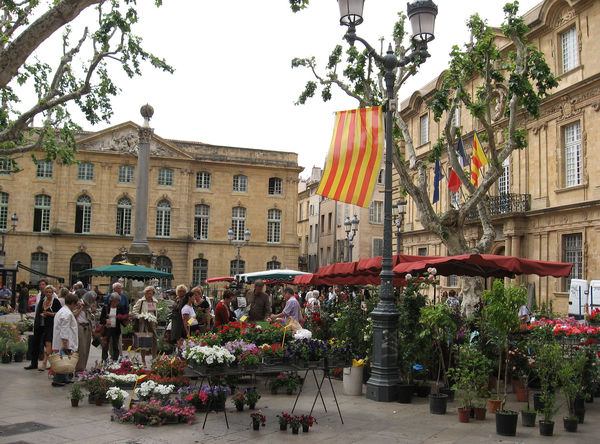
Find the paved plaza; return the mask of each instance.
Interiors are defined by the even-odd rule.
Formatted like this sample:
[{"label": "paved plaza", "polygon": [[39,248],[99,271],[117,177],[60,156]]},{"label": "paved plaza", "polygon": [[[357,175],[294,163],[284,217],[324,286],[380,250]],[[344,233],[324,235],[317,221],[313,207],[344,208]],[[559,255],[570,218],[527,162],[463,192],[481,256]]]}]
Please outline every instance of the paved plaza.
[{"label": "paved plaza", "polygon": [[[488,414],[485,421],[474,421],[464,424],[458,422],[456,411],[457,402],[449,403],[447,415],[431,415],[427,398],[413,398],[412,404],[380,403],[361,397],[343,395],[342,381],[333,380],[344,422],[340,421],[330,389],[326,382],[324,392],[327,414],[318,401],[313,414],[319,423],[312,428],[309,434],[292,435],[291,431],[279,432],[276,415],[291,410],[296,396],[271,395],[265,386],[265,380],[258,377],[256,384],[263,394],[257,406],[267,417],[267,425],[258,432],[251,430],[249,412],[237,413],[231,402],[227,403],[230,429],[226,427],[223,413],[210,413],[204,431],[202,425],[204,414],[197,414],[194,425],[169,425],[139,429],[134,426],[110,421],[111,407],[106,404],[100,407],[88,404],[85,399],[78,408],[71,408],[68,396],[68,387],[52,388],[46,372],[26,371],[22,368],[28,363],[0,364],[0,443],[123,443],[243,443],[250,442],[273,443],[283,442],[380,443],[518,443],[594,443],[600,440],[600,401],[586,404],[585,424],[580,424],[576,435],[563,431],[562,417],[565,413],[565,407],[561,397],[554,437],[541,437],[537,428],[525,428],[519,423],[516,438],[496,436],[494,416]],[[316,394],[316,385],[311,375],[306,383],[295,413],[308,413]],[[44,430],[10,434],[13,430],[10,425],[33,422],[49,426]],[[519,411],[525,403],[517,403],[515,394],[509,394],[508,407]],[[99,358],[99,349],[93,348],[90,363]],[[17,319],[17,315],[4,316],[2,321]]]}]

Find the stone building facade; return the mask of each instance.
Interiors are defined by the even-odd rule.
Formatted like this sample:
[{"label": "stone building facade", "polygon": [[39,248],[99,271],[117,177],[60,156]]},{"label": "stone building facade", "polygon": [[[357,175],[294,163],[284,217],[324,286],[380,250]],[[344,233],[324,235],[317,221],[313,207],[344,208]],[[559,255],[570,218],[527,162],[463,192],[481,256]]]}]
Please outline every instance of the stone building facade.
[{"label": "stone building facade", "polygon": [[[539,303],[553,302],[555,311],[567,313],[569,278],[594,279],[600,278],[600,261],[593,248],[600,243],[600,159],[594,152],[600,138],[600,60],[597,55],[600,50],[600,2],[588,0],[544,0],[523,17],[530,28],[529,42],[542,50],[554,74],[561,77],[559,85],[542,104],[540,117],[518,123],[527,130],[528,148],[512,153],[505,166],[505,171],[490,198],[490,209],[496,229],[496,238],[492,253],[542,260],[572,262],[574,266],[570,278],[520,276],[516,282],[534,283]],[[442,132],[443,121],[436,123],[427,105],[442,82],[443,74],[402,103],[402,114],[414,136],[420,158],[425,158]],[[423,230],[419,222],[415,204],[409,198],[403,238],[403,253],[411,254],[446,255],[447,251],[438,238]],[[468,158],[472,155],[472,132],[479,129],[474,120],[464,107],[455,116],[456,124],[461,126]],[[440,200],[434,207],[438,213],[445,211],[453,202],[460,204],[461,196],[453,196],[447,188],[447,174]],[[481,228],[477,219],[468,222],[467,237],[472,246],[480,236]],[[506,122],[502,116],[496,116],[497,140],[501,143]],[[452,277],[441,279],[444,287],[460,287],[460,279]],[[473,93],[478,83],[477,78],[468,86]],[[442,158],[443,170],[448,171],[447,159]],[[433,168],[429,177],[430,190],[433,185]],[[505,40],[503,51],[510,49]]]},{"label": "stone building facade", "polygon": [[[231,226],[239,237],[247,227],[252,232],[249,244],[241,249],[241,271],[251,272],[272,268],[296,268],[298,258],[296,201],[299,172],[296,153],[220,146],[166,139],[153,135],[150,144],[150,158],[148,212],[148,238],[155,268],[172,271],[174,282],[161,282],[162,286],[197,284],[207,278],[232,275],[237,265],[237,249],[229,243],[227,233]],[[99,132],[79,134],[77,141],[77,164],[65,166],[60,161],[35,163],[29,158],[19,159],[20,173],[0,175],[0,229],[5,229],[12,213],[17,212],[19,220],[16,232],[6,235],[6,265],[12,265],[16,261],[53,275],[64,277],[68,283],[75,281],[77,271],[90,267],[103,266],[123,257],[131,245],[134,233],[136,196],[138,125],[127,122]],[[17,279],[31,280],[21,272]],[[93,284],[106,281],[95,277]],[[36,153],[37,158],[43,158],[43,153]]]}]

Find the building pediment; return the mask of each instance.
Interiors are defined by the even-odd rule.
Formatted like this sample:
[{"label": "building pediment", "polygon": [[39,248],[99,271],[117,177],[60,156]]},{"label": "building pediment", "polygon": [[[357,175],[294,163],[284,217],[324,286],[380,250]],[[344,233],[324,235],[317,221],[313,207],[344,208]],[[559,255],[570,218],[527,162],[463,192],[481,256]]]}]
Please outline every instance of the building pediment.
[{"label": "building pediment", "polygon": [[[93,134],[88,134],[84,136],[77,141],[77,149],[81,151],[90,151],[137,155],[139,139],[139,126],[132,122],[127,122],[122,124],[103,130]],[[183,158],[190,159],[193,157],[185,151],[166,140],[154,134],[153,134],[150,141],[150,155],[154,157]]]}]

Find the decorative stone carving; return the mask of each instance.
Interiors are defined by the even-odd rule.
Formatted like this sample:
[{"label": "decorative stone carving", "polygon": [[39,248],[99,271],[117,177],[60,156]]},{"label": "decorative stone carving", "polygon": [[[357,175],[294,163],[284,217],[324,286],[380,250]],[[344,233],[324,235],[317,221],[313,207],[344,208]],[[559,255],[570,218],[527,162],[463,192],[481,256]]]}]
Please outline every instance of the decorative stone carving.
[{"label": "decorative stone carving", "polygon": [[169,251],[165,248],[161,248],[160,250],[159,248],[159,255],[162,256],[166,256],[168,252]]},{"label": "decorative stone carving", "polygon": [[557,20],[554,25],[554,28],[559,28],[570,21],[576,17],[576,13],[574,9],[565,9],[562,14]]},{"label": "decorative stone carving", "polygon": [[128,252],[128,248],[124,246],[119,247],[118,249],[121,255],[122,254],[126,254]]},{"label": "decorative stone carving", "polygon": [[39,245],[36,247],[36,251],[39,252],[43,252],[44,249],[43,246]]},{"label": "decorative stone carving", "polygon": [[199,259],[203,259],[204,258],[204,254],[202,253],[198,253],[198,257]]},{"label": "decorative stone carving", "polygon": [[138,144],[142,141],[147,141],[150,145],[150,154],[155,156],[170,157],[182,157],[178,153],[166,147],[158,141],[153,138],[153,130],[149,128],[140,127],[137,135],[131,127],[116,130],[105,136],[86,142],[78,143],[78,148],[82,150],[93,151],[100,151],[119,152],[136,156],[138,152]]},{"label": "decorative stone carving", "polygon": [[271,261],[277,261],[277,256],[273,255],[271,259],[273,260]]},{"label": "decorative stone carving", "polygon": [[596,102],[591,105],[592,109],[597,112],[600,111],[600,102]]},{"label": "decorative stone carving", "polygon": [[492,93],[493,98],[496,102],[493,112],[492,117],[493,122],[500,120],[504,115],[505,108],[506,102],[507,90],[504,85],[497,85],[496,89]]},{"label": "decorative stone carving", "polygon": [[78,246],[78,251],[81,252],[86,252],[87,248],[85,244],[84,245],[83,243]]},{"label": "decorative stone carving", "polygon": [[543,129],[545,130],[547,127],[547,123],[548,122],[544,121],[533,127],[532,130],[534,135],[538,135],[538,134],[542,128]]}]

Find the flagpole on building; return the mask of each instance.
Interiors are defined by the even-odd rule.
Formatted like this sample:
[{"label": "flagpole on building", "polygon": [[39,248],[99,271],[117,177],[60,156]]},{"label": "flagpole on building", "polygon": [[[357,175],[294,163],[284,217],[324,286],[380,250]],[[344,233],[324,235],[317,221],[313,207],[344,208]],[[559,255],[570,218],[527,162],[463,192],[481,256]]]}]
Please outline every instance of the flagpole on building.
[{"label": "flagpole on building", "polygon": [[358,40],[367,48],[368,54],[384,67],[386,91],[385,140],[384,223],[384,232],[380,295],[380,302],[370,315],[373,320],[373,356],[371,368],[371,376],[367,383],[367,398],[378,401],[388,402],[397,400],[397,386],[399,382],[398,355],[398,311],[393,287],[392,228],[392,160],[394,144],[393,131],[393,114],[395,110],[394,86],[396,69],[417,61],[422,64],[430,55],[427,51],[427,43],[435,38],[433,34],[437,7],[431,0],[422,0],[407,4],[407,15],[413,28],[412,36],[414,51],[401,59],[397,58],[390,43],[386,55],[382,56],[366,41],[356,35],[356,26],[362,23],[364,1],[348,0],[338,0],[340,11],[340,24],[348,26],[348,31],[344,38],[352,45]]}]

